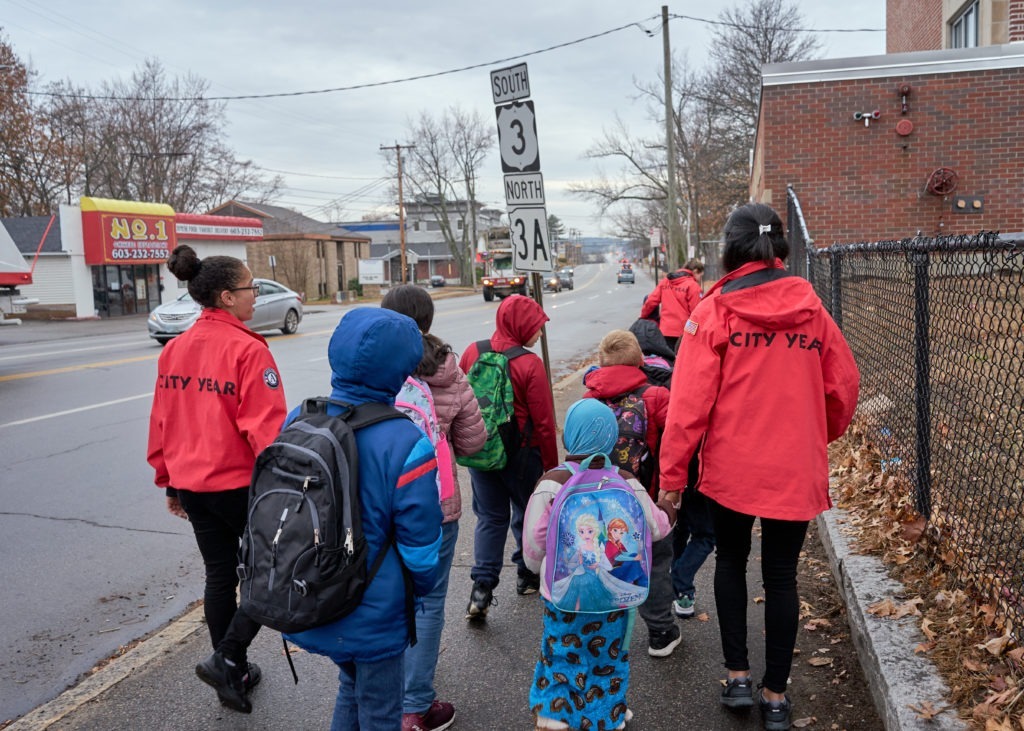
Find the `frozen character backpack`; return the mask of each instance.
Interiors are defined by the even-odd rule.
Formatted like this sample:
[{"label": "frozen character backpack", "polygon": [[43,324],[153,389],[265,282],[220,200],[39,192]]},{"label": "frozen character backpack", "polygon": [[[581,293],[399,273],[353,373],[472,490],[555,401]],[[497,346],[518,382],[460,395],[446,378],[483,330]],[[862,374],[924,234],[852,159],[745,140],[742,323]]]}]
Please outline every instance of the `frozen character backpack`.
[{"label": "frozen character backpack", "polygon": [[[587,613],[605,613],[637,606],[647,599],[651,564],[651,538],[642,504],[629,484],[624,480],[607,455],[596,454],[577,464],[569,461],[562,466],[572,474],[556,495],[551,508],[546,547],[545,581],[550,590],[551,602],[561,611]],[[605,467],[590,468],[592,460],[599,456],[604,458]]]},{"label": "frozen character backpack", "polygon": [[396,396],[395,407],[400,411],[408,415],[424,432],[434,446],[437,457],[437,478],[440,500],[448,499],[454,494],[455,484],[451,452],[447,436],[441,428],[436,412],[431,390],[428,384],[410,375]]}]

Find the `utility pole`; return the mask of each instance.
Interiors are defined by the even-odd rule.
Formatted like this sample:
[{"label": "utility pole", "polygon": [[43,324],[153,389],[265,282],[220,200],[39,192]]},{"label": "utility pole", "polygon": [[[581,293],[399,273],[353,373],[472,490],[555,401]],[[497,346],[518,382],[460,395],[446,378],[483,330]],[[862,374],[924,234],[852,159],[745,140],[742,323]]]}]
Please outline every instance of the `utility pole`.
[{"label": "utility pole", "polygon": [[[404,147],[396,142],[394,146],[380,146],[380,150],[395,150],[397,159],[398,189],[398,199],[400,234],[400,248],[401,282],[406,283],[408,279],[407,258],[405,220],[404,216],[402,163],[401,152]],[[413,149],[416,145],[405,145],[404,149]]]},{"label": "utility pole", "polygon": [[679,267],[678,256],[679,234],[676,206],[676,156],[674,134],[674,108],[672,98],[671,65],[671,51],[669,31],[668,6],[662,6],[662,21],[664,61],[664,69],[667,163],[667,187],[666,208],[668,235],[668,255],[667,270],[675,272]]}]

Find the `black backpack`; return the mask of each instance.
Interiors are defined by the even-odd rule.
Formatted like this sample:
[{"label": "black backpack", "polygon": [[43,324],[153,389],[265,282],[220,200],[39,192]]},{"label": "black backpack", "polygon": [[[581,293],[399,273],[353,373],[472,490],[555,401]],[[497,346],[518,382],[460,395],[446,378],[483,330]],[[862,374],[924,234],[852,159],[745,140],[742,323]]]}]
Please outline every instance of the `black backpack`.
[{"label": "black backpack", "polygon": [[[383,545],[371,567],[367,566],[368,547],[362,530],[358,478],[358,455],[354,431],[389,419],[408,418],[389,404],[369,403],[357,406],[335,402],[346,410],[337,418],[326,413],[327,399],[307,399],[298,417],[257,457],[250,488],[248,519],[239,554],[238,574],[241,584],[241,608],[257,623],[285,633],[299,632],[332,622],[352,612],[360,604],[363,594],[391,547],[393,537]],[[407,604],[412,600],[406,575]]]}]

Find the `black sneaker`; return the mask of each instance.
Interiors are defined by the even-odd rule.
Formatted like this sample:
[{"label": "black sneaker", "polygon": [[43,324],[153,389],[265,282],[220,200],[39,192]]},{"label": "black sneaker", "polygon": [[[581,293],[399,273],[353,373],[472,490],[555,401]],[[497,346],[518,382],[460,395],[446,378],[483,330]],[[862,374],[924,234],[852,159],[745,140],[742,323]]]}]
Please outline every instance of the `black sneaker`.
[{"label": "black sneaker", "polygon": [[789,697],[785,695],[782,701],[769,701],[763,696],[763,688],[758,695],[759,704],[765,731],[788,731],[791,727],[792,704]]},{"label": "black sneaker", "polygon": [[247,672],[243,675],[242,680],[243,687],[246,694],[250,693],[255,686],[259,684],[262,678],[261,668],[254,663],[249,662],[247,665]]},{"label": "black sneaker", "polygon": [[669,656],[673,651],[681,642],[681,634],[679,629],[674,623],[670,629],[662,632],[654,631],[649,631],[649,643],[648,652],[650,656],[659,658]]},{"label": "black sneaker", "polygon": [[214,688],[222,704],[241,713],[251,713],[252,707],[251,703],[245,696],[246,691],[243,683],[242,674],[237,666],[229,666],[221,652],[215,652],[208,658],[196,665],[195,671],[198,677],[204,682]]},{"label": "black sneaker", "polygon": [[532,572],[519,575],[517,581],[517,594],[522,595],[530,595],[538,592],[540,585],[540,579],[539,575]]},{"label": "black sneaker", "polygon": [[747,677],[733,678],[727,679],[725,686],[722,691],[721,696],[721,704],[726,707],[732,709],[747,709],[752,708],[754,704],[751,679],[748,675]]},{"label": "black sneaker", "polygon": [[491,587],[478,581],[474,583],[467,609],[466,618],[472,620],[484,620],[488,612],[490,606],[495,603],[493,596],[493,591]]}]

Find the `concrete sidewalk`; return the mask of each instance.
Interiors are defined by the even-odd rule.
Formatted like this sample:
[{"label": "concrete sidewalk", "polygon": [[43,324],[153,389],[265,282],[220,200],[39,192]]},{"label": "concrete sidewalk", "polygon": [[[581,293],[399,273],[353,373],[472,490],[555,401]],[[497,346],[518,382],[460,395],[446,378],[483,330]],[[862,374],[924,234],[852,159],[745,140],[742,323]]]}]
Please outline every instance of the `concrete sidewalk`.
[{"label": "concrete sidewalk", "polygon": [[[7,731],[136,728],[213,729],[324,729],[329,725],[337,687],[336,666],[323,658],[298,652],[294,657],[301,683],[293,685],[278,633],[264,630],[257,638],[250,656],[262,666],[265,680],[253,693],[254,713],[239,715],[219,705],[213,692],[195,678],[193,667],[210,652],[201,606],[102,668],[59,697],[11,724]],[[471,584],[473,517],[468,476],[461,475],[465,508],[453,567],[436,685],[441,698],[453,702],[458,710],[455,729],[531,728],[527,694],[540,643],[541,620],[537,596],[519,597],[514,592],[514,570],[508,561],[487,623],[480,627],[467,624],[463,615]],[[846,688],[854,688],[843,729],[916,729],[924,726],[907,706],[927,700],[940,707],[947,694],[927,660],[912,651],[920,640],[912,623],[879,619],[866,612],[867,604],[900,591],[889,584],[878,561],[851,554],[842,530],[842,515],[834,512],[819,520],[818,532],[829,553],[832,571],[845,598],[864,678],[846,678]],[[684,640],[670,658],[654,659],[646,654],[647,635],[642,622],[638,621],[632,648],[630,705],[636,715],[630,729],[760,729],[758,713],[738,717],[721,711],[718,701],[721,656],[711,583],[714,559],[710,558],[698,575],[698,612],[708,612],[710,621],[679,621]],[[794,664],[795,718],[826,717],[815,707],[840,689],[813,686],[816,676],[798,659]],[[62,332],[83,333],[97,327],[113,333],[129,323],[103,322],[33,323],[53,340]],[[561,424],[567,407],[583,394],[578,372],[554,386],[557,420]],[[756,676],[764,661],[760,613],[751,613],[750,650]],[[949,710],[926,726],[933,729],[964,728]],[[760,594],[759,573],[753,564],[748,576],[750,597]]]}]

